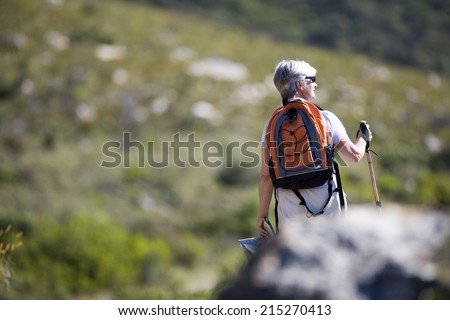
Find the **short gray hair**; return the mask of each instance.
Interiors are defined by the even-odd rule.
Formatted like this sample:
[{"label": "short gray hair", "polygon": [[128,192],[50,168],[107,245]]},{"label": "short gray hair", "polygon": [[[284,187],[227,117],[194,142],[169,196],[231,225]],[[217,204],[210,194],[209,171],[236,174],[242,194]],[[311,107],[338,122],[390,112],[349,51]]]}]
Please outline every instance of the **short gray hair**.
[{"label": "short gray hair", "polygon": [[275,86],[283,99],[292,98],[295,94],[297,90],[295,84],[299,80],[303,86],[306,85],[305,77],[310,76],[316,76],[316,69],[314,68],[308,63],[304,61],[294,60],[283,60],[276,66],[273,79]]}]

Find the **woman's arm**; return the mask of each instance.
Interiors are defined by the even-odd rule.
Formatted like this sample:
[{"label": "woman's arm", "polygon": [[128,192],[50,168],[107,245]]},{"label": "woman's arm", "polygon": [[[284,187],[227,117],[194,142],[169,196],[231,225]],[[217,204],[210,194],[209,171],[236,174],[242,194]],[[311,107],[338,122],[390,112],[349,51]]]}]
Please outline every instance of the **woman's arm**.
[{"label": "woman's arm", "polygon": [[266,238],[270,236],[270,233],[264,229],[264,219],[269,215],[269,209],[273,191],[273,187],[272,182],[270,175],[269,168],[269,152],[268,148],[262,148],[262,160],[260,172],[259,191],[259,211],[257,223],[258,231],[260,236]]},{"label": "woman's arm", "polygon": [[[354,163],[359,162],[363,157],[365,153],[366,149],[366,143],[361,132],[359,132],[356,142],[354,144],[351,140],[346,133],[336,146],[337,151],[340,153],[344,160]],[[368,125],[367,127],[369,134],[370,140],[372,139],[372,135]]]}]

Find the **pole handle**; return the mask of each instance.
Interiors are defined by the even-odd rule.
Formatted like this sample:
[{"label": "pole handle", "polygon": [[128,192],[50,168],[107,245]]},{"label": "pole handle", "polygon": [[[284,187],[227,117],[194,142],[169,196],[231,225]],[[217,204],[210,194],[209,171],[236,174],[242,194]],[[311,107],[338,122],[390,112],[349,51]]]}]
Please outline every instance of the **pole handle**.
[{"label": "pole handle", "polygon": [[370,147],[370,138],[369,133],[366,122],[365,120],[361,120],[360,124],[359,129],[357,132],[357,138],[359,134],[360,131],[362,133],[363,139],[364,139],[366,143],[366,147],[365,151],[368,152]]}]

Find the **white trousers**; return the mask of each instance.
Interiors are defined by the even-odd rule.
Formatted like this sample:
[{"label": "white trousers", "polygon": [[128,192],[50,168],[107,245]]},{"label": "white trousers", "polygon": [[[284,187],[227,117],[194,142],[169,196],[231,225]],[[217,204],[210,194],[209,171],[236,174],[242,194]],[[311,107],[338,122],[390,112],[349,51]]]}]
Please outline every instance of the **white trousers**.
[{"label": "white trousers", "polygon": [[[284,224],[293,220],[308,221],[323,217],[334,218],[346,218],[346,197],[344,192],[344,200],[345,204],[344,208],[341,208],[338,191],[333,192],[329,201],[324,210],[324,213],[316,216],[311,216],[305,205],[300,205],[301,201],[293,191],[289,189],[278,188],[276,193],[278,201],[277,211],[278,215],[278,224],[280,231]],[[299,190],[310,210],[317,214],[325,205],[329,197],[328,190],[328,184],[323,186],[309,189]],[[332,189],[336,189],[334,185]]]}]

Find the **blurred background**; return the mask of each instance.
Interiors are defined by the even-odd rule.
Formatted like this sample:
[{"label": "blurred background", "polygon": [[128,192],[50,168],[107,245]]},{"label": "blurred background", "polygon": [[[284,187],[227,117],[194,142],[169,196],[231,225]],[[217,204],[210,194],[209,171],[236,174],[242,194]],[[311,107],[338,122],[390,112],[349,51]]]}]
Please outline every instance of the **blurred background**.
[{"label": "blurred background", "polygon": [[[221,165],[211,168],[205,165],[178,167],[169,152],[169,165],[161,169],[142,162],[152,155],[156,161],[167,155],[163,142],[172,142],[177,134],[183,142],[193,133],[201,145],[213,140],[223,146],[235,143],[259,142],[264,124],[280,101],[271,79],[274,67],[281,59],[305,59],[318,70],[317,104],[337,114],[353,138],[361,118],[369,121],[374,137],[372,147],[382,158],[373,157],[381,201],[416,210],[449,212],[450,196],[450,40],[450,1],[434,0],[389,1],[362,0],[358,1],[222,0],[212,1],[138,0],[1,0],[0,11],[0,299],[215,299],[224,284],[237,275],[246,261],[236,240],[256,236],[258,165],[243,167],[238,164],[250,158],[237,149],[223,154]],[[370,178],[365,158],[361,163],[340,169],[349,204],[374,206]],[[113,161],[103,148],[108,141],[123,142],[124,132],[144,147],[131,149],[129,165],[106,169],[101,163]],[[203,157],[198,148],[194,156],[200,163]],[[111,152],[124,153],[123,143]]]}]

